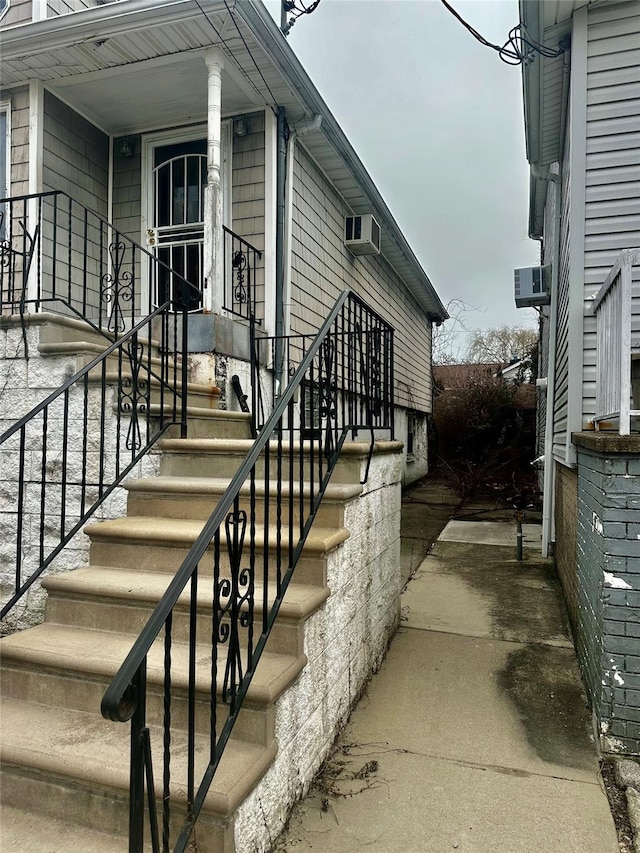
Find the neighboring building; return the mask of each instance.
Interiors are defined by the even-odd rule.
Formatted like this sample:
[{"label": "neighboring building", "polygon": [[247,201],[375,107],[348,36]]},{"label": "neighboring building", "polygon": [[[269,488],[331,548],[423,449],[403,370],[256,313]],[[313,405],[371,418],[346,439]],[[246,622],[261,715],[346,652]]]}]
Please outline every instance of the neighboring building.
[{"label": "neighboring building", "polygon": [[[141,849],[152,752],[160,834],[189,833],[199,805],[198,850],[249,853],[270,848],[294,801],[308,786],[399,624],[400,485],[426,474],[432,397],[431,326],[448,318],[444,307],[360,160],[260,0],[8,0],[1,5],[0,178],[2,196],[0,234],[0,586],[8,612],[3,628],[2,762],[3,842],[20,849],[41,832],[30,815],[42,812],[46,849]],[[130,651],[140,657],[112,704],[102,699]],[[193,787],[213,776],[213,787],[200,803]],[[46,731],[46,750],[31,749]]]},{"label": "neighboring building", "polygon": [[632,365],[640,343],[640,160],[640,3],[636,0],[621,2],[535,2],[520,0],[521,21],[531,41],[548,47],[555,56],[531,51],[531,61],[523,65],[524,103],[527,157],[531,167],[529,236],[542,241],[543,264],[549,268],[550,305],[543,310],[539,374],[547,390],[539,396],[544,417],[544,500],[543,553],[552,546],[565,593],[581,665],[603,750],[636,753],[640,748],[640,633],[637,626],[640,601],[640,439],[631,396]]}]

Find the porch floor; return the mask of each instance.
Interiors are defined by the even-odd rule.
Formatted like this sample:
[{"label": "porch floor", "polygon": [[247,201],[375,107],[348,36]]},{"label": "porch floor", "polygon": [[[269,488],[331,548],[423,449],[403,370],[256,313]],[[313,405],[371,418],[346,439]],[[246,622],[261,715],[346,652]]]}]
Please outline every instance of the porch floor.
[{"label": "porch floor", "polygon": [[[527,525],[523,562],[516,561],[515,524],[505,513],[500,521],[458,520],[448,523],[409,581],[402,598],[403,621],[381,669],[371,682],[308,797],[296,808],[286,833],[276,842],[275,851],[313,849],[314,853],[451,853],[616,853],[620,848],[599,774],[590,718],[561,597],[550,562],[540,558],[540,526]],[[402,509],[412,516],[411,546],[402,552],[420,553],[420,536],[428,540],[430,523],[414,524],[421,512],[410,490]],[[447,501],[446,493],[435,508],[436,514]],[[435,509],[423,500],[425,515]],[[456,503],[449,494],[451,515]]]}]

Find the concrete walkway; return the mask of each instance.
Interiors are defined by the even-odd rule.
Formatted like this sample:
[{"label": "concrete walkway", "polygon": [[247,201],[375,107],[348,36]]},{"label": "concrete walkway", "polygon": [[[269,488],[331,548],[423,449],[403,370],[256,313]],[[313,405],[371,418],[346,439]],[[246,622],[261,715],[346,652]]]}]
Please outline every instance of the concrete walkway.
[{"label": "concrete walkway", "polygon": [[515,522],[450,521],[410,581],[402,598],[403,621],[380,672],[374,677],[308,797],[295,810],[286,833],[278,841],[274,850],[330,853],[615,853],[619,850],[607,800],[600,781],[589,716],[562,605],[551,564],[539,558],[540,527],[527,525],[524,562],[515,560]]}]

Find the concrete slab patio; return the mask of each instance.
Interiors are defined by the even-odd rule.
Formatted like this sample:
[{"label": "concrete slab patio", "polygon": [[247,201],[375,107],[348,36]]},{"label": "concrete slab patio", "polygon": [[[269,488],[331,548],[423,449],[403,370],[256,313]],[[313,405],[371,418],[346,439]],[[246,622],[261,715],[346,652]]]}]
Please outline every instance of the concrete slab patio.
[{"label": "concrete slab patio", "polygon": [[276,843],[275,850],[323,853],[449,853],[618,853],[616,834],[599,775],[588,710],[552,565],[539,557],[539,526],[526,527],[524,561],[515,560],[515,522],[450,521],[408,584],[402,598],[403,622],[379,673],[372,680],[311,793],[295,810],[286,833]]}]

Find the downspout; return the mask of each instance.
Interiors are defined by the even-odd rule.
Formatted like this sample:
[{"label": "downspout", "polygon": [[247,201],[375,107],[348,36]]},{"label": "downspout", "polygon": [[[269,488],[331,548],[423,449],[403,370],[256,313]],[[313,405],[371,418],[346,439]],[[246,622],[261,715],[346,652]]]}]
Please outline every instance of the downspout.
[{"label": "downspout", "polygon": [[[290,335],[291,272],[292,245],[293,178],[295,143],[298,138],[319,129],[322,122],[322,115],[316,114],[311,120],[301,123],[290,129],[285,151],[286,165],[283,203],[282,286],[279,286],[278,263],[276,263],[276,333],[279,337]],[[281,341],[279,348],[276,342],[276,388],[279,395],[284,363],[283,345]],[[278,200],[280,200],[280,134],[278,134]],[[278,258],[278,240],[276,235],[276,250]],[[279,326],[279,311],[282,318]],[[278,216],[278,227],[280,221]]]},{"label": "downspout", "polygon": [[553,439],[554,421],[554,402],[555,390],[558,294],[562,190],[561,174],[552,172],[547,169],[543,171],[538,167],[532,166],[532,176],[544,180],[554,183],[554,227],[551,266],[552,273],[549,342],[547,377],[543,485],[542,553],[545,558],[549,556],[549,547],[552,535],[554,492]]},{"label": "downspout", "polygon": [[278,107],[277,114],[277,147],[276,170],[276,270],[275,293],[275,355],[274,366],[275,398],[280,397],[283,368],[284,303],[284,238],[285,216],[285,183],[288,127],[284,107]]}]

